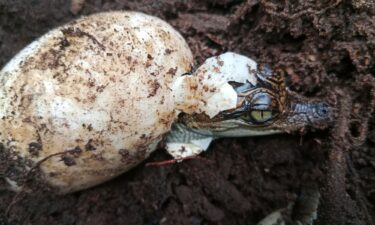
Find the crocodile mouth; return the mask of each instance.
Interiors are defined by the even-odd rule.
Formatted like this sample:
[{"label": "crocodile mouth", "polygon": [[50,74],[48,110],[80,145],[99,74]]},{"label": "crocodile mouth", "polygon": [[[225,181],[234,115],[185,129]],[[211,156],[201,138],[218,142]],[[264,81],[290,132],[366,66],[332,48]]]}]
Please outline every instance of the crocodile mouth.
[{"label": "crocodile mouth", "polygon": [[211,118],[204,114],[196,114],[190,115],[184,114],[180,117],[179,121],[200,133],[204,133],[218,137],[235,137],[254,136],[267,135],[286,132],[287,133],[303,130],[307,127],[319,129],[323,129],[329,126],[333,119],[333,109],[325,100],[307,98],[290,92],[288,95],[288,99],[284,106],[282,112],[276,112],[274,116],[270,119],[262,122],[257,122],[250,118],[252,116],[244,116],[244,113],[238,111],[227,113],[222,113],[215,117]]},{"label": "crocodile mouth", "polygon": [[318,99],[309,99],[305,97],[299,96],[293,93],[289,93],[289,105],[288,110],[284,113],[284,117],[275,122],[274,126],[279,129],[285,132],[288,132],[302,129],[306,127],[310,127],[320,129],[327,127],[333,120],[333,108],[326,101]]}]

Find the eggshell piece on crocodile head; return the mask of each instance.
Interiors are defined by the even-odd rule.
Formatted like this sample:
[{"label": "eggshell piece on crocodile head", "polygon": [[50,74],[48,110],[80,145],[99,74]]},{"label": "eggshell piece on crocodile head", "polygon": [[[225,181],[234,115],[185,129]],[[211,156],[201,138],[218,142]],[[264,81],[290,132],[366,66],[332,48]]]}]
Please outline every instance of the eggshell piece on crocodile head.
[{"label": "eggshell piece on crocodile head", "polygon": [[53,30],[31,44],[11,60],[0,73],[0,154],[7,164],[5,177],[14,189],[18,188],[30,171],[38,165],[39,170],[38,179],[63,193],[75,191],[90,187],[110,179],[133,167],[147,157],[171,126],[177,115],[171,91],[173,82],[181,75],[190,71],[193,60],[191,52],[182,36],[167,23],[155,17],[136,12],[105,12],[82,18]]},{"label": "eggshell piece on crocodile head", "polygon": [[183,112],[198,113],[204,113],[211,118],[215,116],[222,111],[235,108],[237,104],[237,93],[228,82],[249,83],[256,87],[257,81],[256,73],[257,67],[257,63],[248,57],[231,52],[227,52],[218,56],[212,57],[207,59],[192,75],[188,76],[179,77],[173,86],[174,90],[176,104]]}]

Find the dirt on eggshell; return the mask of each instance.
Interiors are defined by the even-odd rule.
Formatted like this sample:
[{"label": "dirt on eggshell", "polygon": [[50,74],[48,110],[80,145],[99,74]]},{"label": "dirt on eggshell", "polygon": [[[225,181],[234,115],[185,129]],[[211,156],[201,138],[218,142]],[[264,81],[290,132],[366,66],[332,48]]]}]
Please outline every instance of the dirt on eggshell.
[{"label": "dirt on eggshell", "polygon": [[[5,185],[0,182],[0,225],[39,224],[63,225],[170,224],[255,224],[262,218],[273,211],[284,207],[297,198],[301,188],[318,185],[322,196],[319,207],[317,224],[344,224],[357,225],[374,224],[375,218],[375,49],[375,29],[374,2],[357,0],[345,1],[340,0],[290,1],[282,5],[279,1],[239,0],[212,1],[146,0],[129,1],[123,0],[86,0],[81,8],[76,8],[72,13],[70,1],[62,0],[16,0],[12,1],[0,0],[0,65],[2,66],[26,45],[49,30],[81,16],[97,12],[113,10],[136,10],[160,17],[174,26],[188,41],[198,64],[208,57],[228,51],[244,54],[259,62],[284,70],[290,89],[306,96],[324,98],[335,106],[335,119],[330,128],[323,130],[310,130],[299,133],[250,138],[224,139],[215,141],[201,157],[175,164],[160,166],[145,166],[149,162],[161,161],[170,159],[161,146],[148,160],[129,172],[105,184],[80,192],[63,196],[57,196],[43,191],[17,194],[1,189]],[[0,165],[0,178],[2,169],[6,165]]]}]

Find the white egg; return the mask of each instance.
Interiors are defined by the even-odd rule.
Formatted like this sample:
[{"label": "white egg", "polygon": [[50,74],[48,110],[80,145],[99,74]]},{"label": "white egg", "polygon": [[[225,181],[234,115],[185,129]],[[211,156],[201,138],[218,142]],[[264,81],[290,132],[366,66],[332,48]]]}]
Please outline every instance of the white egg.
[{"label": "white egg", "polygon": [[139,163],[151,153],[163,136],[170,128],[178,113],[171,90],[176,79],[183,74],[190,71],[193,60],[192,53],[181,35],[165,22],[155,17],[136,12],[107,12],[84,17],[49,32],[25,48],[6,65],[0,73],[0,124],[1,162],[5,168],[5,177],[14,189],[18,189],[31,170],[38,167],[39,173],[33,178],[56,189],[61,193],[70,192],[90,187],[115,177]]}]

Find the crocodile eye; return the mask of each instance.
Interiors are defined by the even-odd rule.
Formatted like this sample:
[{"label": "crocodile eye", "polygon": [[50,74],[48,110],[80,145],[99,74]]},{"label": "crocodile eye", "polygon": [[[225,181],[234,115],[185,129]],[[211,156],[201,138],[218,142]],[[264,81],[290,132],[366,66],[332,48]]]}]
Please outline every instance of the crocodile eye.
[{"label": "crocodile eye", "polygon": [[255,110],[257,109],[250,111],[250,115],[253,120],[257,122],[265,122],[271,119],[272,119],[272,111],[268,110]]},{"label": "crocodile eye", "polygon": [[257,126],[262,125],[268,125],[273,120],[279,116],[278,102],[273,95],[266,90],[258,89],[257,93],[251,94],[243,99],[240,106],[234,110],[228,111],[223,113],[224,119],[233,119],[240,118],[243,122]]},{"label": "crocodile eye", "polygon": [[242,119],[246,121],[252,121],[256,123],[263,123],[267,122],[271,120],[275,117],[275,113],[277,114],[275,110],[273,105],[274,101],[272,96],[269,93],[265,92],[259,92],[255,94],[248,100],[247,112],[242,115]]}]

